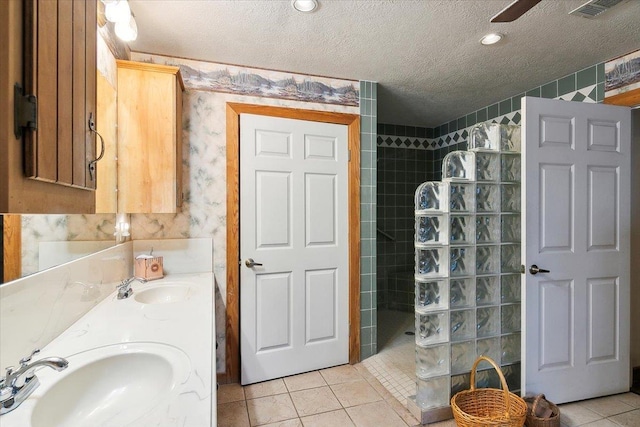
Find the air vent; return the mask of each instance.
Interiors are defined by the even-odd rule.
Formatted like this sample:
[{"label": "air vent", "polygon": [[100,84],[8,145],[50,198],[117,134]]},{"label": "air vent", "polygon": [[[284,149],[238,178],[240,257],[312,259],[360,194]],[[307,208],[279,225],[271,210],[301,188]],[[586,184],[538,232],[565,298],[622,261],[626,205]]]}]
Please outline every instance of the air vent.
[{"label": "air vent", "polygon": [[593,18],[605,12],[611,8],[629,0],[592,0],[572,11],[568,14],[589,18]]}]

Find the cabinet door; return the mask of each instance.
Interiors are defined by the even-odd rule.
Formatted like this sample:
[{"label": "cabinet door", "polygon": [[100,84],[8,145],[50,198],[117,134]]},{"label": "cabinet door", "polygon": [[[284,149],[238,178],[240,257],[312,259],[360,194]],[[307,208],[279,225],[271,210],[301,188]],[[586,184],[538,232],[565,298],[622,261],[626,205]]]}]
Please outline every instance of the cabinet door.
[{"label": "cabinet door", "polygon": [[88,165],[96,156],[95,137],[88,124],[90,116],[95,120],[96,91],[96,1],[74,0],[27,0],[25,4],[25,91],[37,95],[38,103],[37,131],[25,133],[25,172],[28,177],[68,186],[92,189],[96,188],[96,175],[89,172]]},{"label": "cabinet door", "polygon": [[118,160],[117,164],[118,184],[118,212],[137,213],[175,213],[181,201],[181,101],[182,85],[178,67],[139,63],[131,61],[117,61],[118,69]]},{"label": "cabinet door", "polygon": [[[95,212],[95,192],[87,190],[81,174],[67,173],[65,177],[58,177],[58,171],[52,172],[49,164],[45,167],[44,162],[54,159],[53,164],[57,166],[59,160],[80,159],[84,162],[87,156],[92,157],[94,140],[85,129],[86,113],[76,119],[73,111],[74,101],[72,97],[63,98],[58,95],[60,91],[69,95],[69,86],[84,88],[83,92],[89,93],[89,100],[75,102],[76,111],[91,105],[91,83],[78,75],[69,78],[69,70],[73,70],[72,62],[64,56],[58,62],[58,29],[61,25],[74,35],[67,22],[76,22],[79,27],[85,27],[83,36],[75,37],[85,43],[85,60],[95,70],[95,13],[96,0],[57,1],[53,0],[0,1],[0,96],[0,136],[0,213],[24,213],[89,214]],[[25,137],[18,139],[14,136],[14,86],[17,82],[29,93],[37,94],[40,102],[39,115],[45,122],[39,121],[39,131],[26,131],[28,147],[24,147]],[[82,124],[84,135],[76,140],[82,150],[75,149],[69,135],[69,129],[73,135],[73,123]],[[44,5],[50,16],[53,12],[48,7],[55,5],[56,14],[50,23],[45,19],[35,20],[39,5]],[[54,150],[41,145],[39,139],[45,128],[56,135],[42,138],[56,145]],[[29,153],[29,166],[32,176],[40,175],[44,177],[37,179],[27,178],[24,165],[26,161],[25,150]],[[78,12],[75,19],[68,21],[70,6],[73,17],[74,8],[84,9],[84,26]],[[54,77],[41,77],[38,82],[35,70],[54,70]],[[54,61],[54,65],[38,65],[37,53],[43,60]],[[63,140],[69,141],[67,148],[58,150],[58,144]],[[81,168],[86,181],[86,168],[83,164]],[[65,124],[58,126],[58,114],[63,117],[60,122]],[[65,79],[58,84],[59,75],[64,75]],[[38,21],[43,27],[40,31],[35,25]],[[95,71],[87,72],[87,76],[95,76]],[[54,39],[49,39],[41,34],[49,34]],[[55,26],[54,33],[46,25]],[[38,158],[43,162],[41,167],[37,162]],[[55,78],[55,83],[51,85],[51,78]],[[57,56],[47,58],[52,53]],[[66,182],[61,186],[58,181]]]}]

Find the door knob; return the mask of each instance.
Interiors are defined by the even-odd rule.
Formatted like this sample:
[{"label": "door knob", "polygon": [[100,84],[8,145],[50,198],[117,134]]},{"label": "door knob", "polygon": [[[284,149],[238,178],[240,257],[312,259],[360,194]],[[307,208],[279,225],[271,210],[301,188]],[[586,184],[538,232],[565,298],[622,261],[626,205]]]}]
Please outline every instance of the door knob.
[{"label": "door knob", "polygon": [[260,263],[256,263],[252,258],[248,258],[245,262],[245,265],[250,268],[251,268],[255,266],[260,266],[264,265]]},{"label": "door knob", "polygon": [[534,264],[530,267],[529,271],[532,275],[536,275],[538,273],[548,273],[551,271],[544,269],[540,268],[536,265]]}]

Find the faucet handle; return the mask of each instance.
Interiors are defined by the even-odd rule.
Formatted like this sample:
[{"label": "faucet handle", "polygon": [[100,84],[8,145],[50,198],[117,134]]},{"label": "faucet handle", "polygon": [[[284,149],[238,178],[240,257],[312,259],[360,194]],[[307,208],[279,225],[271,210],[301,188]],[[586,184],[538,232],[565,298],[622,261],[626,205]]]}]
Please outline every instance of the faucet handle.
[{"label": "faucet handle", "polygon": [[23,367],[27,365],[32,359],[33,356],[41,352],[39,348],[35,348],[30,355],[25,357],[20,360],[20,365]]}]

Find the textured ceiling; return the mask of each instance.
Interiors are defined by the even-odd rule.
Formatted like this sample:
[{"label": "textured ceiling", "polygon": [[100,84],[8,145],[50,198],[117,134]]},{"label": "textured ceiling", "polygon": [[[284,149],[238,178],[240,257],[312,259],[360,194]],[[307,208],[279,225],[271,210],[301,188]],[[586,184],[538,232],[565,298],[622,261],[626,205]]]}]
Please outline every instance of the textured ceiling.
[{"label": "textured ceiling", "polygon": [[[129,0],[138,24],[139,36],[131,45],[131,50],[217,62],[358,80],[378,81],[378,122],[432,127],[581,69],[640,48],[640,0],[629,0],[593,20],[567,15],[571,11],[587,0],[544,0],[514,23],[491,24],[489,19],[512,1],[505,0],[319,0],[320,8],[310,15],[296,12],[288,0]],[[507,35],[501,44],[489,47],[480,46],[479,39],[492,30]]]}]

